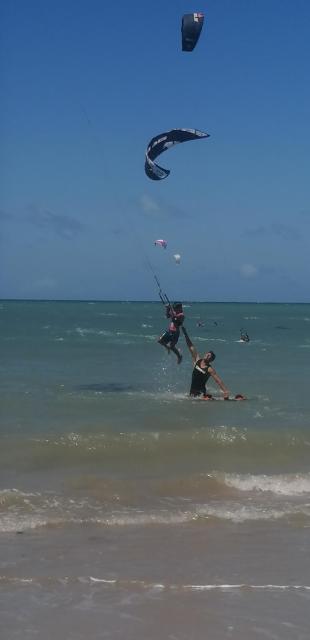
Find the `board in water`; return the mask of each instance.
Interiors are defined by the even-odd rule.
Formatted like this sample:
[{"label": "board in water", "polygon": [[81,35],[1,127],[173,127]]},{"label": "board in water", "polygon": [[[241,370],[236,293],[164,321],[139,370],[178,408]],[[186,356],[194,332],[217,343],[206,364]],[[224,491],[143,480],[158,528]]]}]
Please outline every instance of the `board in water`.
[{"label": "board in water", "polygon": [[218,397],[211,395],[213,394],[208,394],[205,396],[201,397],[202,400],[209,401],[239,401],[246,400],[246,397],[241,394],[236,394],[235,396],[227,398],[222,397]]}]

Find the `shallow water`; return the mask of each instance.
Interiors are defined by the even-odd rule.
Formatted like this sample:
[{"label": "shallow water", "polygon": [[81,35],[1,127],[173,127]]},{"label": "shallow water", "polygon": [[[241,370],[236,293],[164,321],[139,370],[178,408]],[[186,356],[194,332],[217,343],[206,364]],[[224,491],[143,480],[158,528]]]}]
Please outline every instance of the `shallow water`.
[{"label": "shallow water", "polygon": [[[37,636],[65,638],[165,638],[181,640],[211,638],[244,640],[260,638],[308,639],[310,490],[310,401],[308,391],[308,350],[310,346],[310,305],[193,304],[185,306],[187,330],[201,354],[210,348],[217,352],[215,367],[233,394],[243,392],[246,402],[205,402],[188,398],[192,362],[181,337],[180,344],[184,357],[181,366],[155,342],[166,323],[161,305],[148,303],[1,302],[0,312],[1,331],[0,502],[0,611],[5,630],[4,639]],[[249,344],[239,342],[240,328],[246,328],[251,339]],[[220,400],[221,394],[212,383],[210,389]]]}]

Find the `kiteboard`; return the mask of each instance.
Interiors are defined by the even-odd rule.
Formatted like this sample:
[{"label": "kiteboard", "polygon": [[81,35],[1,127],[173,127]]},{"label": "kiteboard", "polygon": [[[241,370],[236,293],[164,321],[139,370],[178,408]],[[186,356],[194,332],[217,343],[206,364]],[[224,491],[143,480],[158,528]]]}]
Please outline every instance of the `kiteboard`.
[{"label": "kiteboard", "polygon": [[199,398],[205,401],[241,401],[246,400],[246,397],[241,394],[236,394],[235,396],[227,398],[214,396],[212,394],[208,394],[205,396]]}]

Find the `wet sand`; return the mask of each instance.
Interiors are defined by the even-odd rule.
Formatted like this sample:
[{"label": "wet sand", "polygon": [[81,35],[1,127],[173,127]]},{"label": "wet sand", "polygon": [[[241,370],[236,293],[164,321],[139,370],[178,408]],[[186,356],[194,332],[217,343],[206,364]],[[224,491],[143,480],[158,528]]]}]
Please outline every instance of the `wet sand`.
[{"label": "wet sand", "polygon": [[45,529],[1,536],[1,595],[0,608],[3,640],[29,640],[36,637],[67,639],[156,640],[166,638],[172,640],[203,640],[207,638],[218,640],[245,640],[265,638],[284,640],[309,640],[310,571],[309,531],[296,525],[283,528],[280,524],[235,524],[202,526],[198,523],[193,525],[116,529],[93,526]]}]

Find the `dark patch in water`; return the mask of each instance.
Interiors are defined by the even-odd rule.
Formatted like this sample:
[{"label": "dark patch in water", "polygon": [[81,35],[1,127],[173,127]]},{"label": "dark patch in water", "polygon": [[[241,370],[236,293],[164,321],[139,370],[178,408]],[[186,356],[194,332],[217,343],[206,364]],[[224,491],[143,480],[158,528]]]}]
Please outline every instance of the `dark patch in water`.
[{"label": "dark patch in water", "polygon": [[76,389],[80,391],[85,391],[106,392],[112,392],[116,393],[132,391],[133,387],[129,385],[118,383],[110,382],[112,383],[94,383],[78,385]]},{"label": "dark patch in water", "polygon": [[279,325],[274,327],[276,328],[274,329],[283,330],[290,330],[290,328],[285,326]]}]

